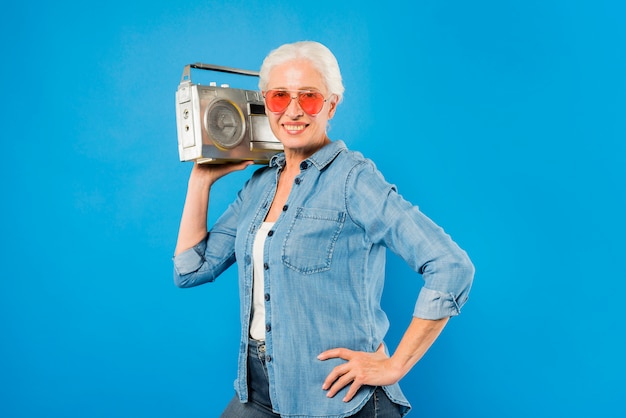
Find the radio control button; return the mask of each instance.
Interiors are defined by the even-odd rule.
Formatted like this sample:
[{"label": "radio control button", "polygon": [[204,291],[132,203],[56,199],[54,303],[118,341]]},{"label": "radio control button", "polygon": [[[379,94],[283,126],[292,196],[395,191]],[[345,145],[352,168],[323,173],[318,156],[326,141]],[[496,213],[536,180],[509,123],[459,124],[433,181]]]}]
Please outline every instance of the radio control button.
[{"label": "radio control button", "polygon": [[[252,102],[260,101],[259,94],[255,91],[251,90],[247,90],[246,93],[246,97],[247,101]],[[259,114],[264,114],[264,110],[261,112],[256,112]]]}]

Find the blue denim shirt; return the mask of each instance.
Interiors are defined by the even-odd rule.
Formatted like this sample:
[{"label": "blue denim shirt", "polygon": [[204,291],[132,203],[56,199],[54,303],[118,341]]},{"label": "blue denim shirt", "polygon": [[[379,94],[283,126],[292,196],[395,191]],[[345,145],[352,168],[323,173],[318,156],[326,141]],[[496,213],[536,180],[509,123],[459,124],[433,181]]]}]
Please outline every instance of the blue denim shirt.
[{"label": "blue denim shirt", "polygon": [[[266,352],[271,401],[276,412],[289,417],[343,417],[356,413],[374,392],[372,387],[363,387],[349,403],[342,402],[347,387],[333,398],[327,398],[321,384],[334,367],[345,361],[338,359],[320,361],[315,357],[323,351],[338,347],[370,352],[376,351],[388,330],[389,322],[380,305],[385,273],[385,253],[387,247],[404,259],[425,280],[414,307],[414,317],[436,319],[458,315],[468,296],[474,269],[465,252],[458,247],[444,231],[398,194],[395,187],[387,183],[371,161],[348,149],[342,141],[330,143],[302,163],[283,211],[266,239],[264,251],[266,316]],[[238,370],[235,387],[241,402],[248,400],[246,360],[252,299],[252,250],[255,233],[265,218],[275,194],[279,174],[285,162],[283,153],[272,158],[270,165],[256,171],[238,194],[237,198],[211,228],[205,240],[174,258],[174,280],[179,287],[191,287],[215,280],[225,270],[237,260],[239,277],[241,333]],[[397,383],[384,388],[389,397],[407,413],[410,406]]]}]

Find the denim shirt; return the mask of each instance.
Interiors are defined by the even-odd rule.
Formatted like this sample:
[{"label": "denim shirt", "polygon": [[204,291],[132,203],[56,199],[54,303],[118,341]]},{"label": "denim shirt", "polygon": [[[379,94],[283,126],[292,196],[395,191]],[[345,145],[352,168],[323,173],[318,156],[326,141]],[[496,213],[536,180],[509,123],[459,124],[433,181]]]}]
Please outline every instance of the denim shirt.
[{"label": "denim shirt", "polygon": [[[386,182],[373,163],[359,153],[348,150],[342,141],[333,141],[302,163],[283,211],[268,234],[264,248],[266,328],[266,357],[271,399],[275,412],[288,417],[344,417],[355,413],[371,398],[374,388],[364,385],[350,402],[342,402],[348,386],[333,398],[327,398],[321,384],[334,367],[345,362],[341,359],[317,360],[318,353],[339,347],[374,353],[383,341],[390,324],[380,305],[385,273],[386,247],[398,255],[425,280],[414,307],[414,316],[432,320],[458,315],[468,296],[474,272],[473,266],[465,252],[456,245],[444,231],[398,194],[396,187]],[[252,175],[233,202],[210,230],[205,239],[194,247],[174,257],[174,277],[177,287],[191,287],[212,281],[237,260],[239,278],[241,333],[236,390],[241,401],[248,402],[247,357],[253,281],[252,249],[256,231],[264,220],[273,200],[281,170],[285,163],[284,155],[280,154]],[[388,396],[406,414],[411,407],[397,384],[383,387]]]}]

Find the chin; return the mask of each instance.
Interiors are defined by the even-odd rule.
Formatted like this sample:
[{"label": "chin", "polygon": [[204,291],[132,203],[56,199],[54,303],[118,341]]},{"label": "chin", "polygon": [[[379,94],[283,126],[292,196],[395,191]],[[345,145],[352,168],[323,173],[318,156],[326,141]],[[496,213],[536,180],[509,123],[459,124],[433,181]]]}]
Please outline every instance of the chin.
[{"label": "chin", "polygon": [[294,146],[299,147],[304,146],[311,143],[310,137],[309,139],[308,135],[304,136],[300,134],[298,135],[292,135],[284,133],[277,137],[280,141],[285,147]]}]

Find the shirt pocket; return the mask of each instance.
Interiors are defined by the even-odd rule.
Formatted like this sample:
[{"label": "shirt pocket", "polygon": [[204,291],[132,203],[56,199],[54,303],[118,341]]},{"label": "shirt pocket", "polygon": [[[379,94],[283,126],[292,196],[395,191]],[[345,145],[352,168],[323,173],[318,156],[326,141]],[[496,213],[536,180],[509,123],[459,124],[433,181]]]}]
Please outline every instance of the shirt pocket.
[{"label": "shirt pocket", "polygon": [[327,209],[309,208],[298,208],[284,240],[282,250],[282,260],[285,266],[303,274],[312,274],[326,271],[330,269],[334,250],[336,242],[345,222],[346,216],[345,212]]}]

